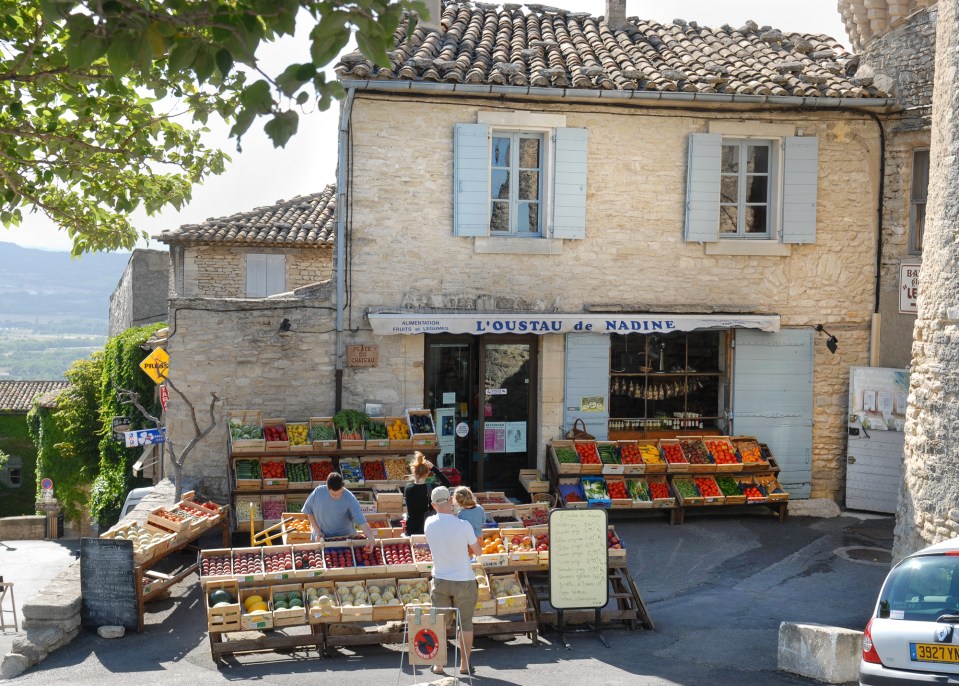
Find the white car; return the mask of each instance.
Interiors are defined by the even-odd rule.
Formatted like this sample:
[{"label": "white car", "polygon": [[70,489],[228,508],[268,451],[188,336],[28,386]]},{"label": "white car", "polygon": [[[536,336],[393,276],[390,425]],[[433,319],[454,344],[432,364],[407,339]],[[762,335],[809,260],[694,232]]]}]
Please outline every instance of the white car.
[{"label": "white car", "polygon": [[874,612],[865,629],[859,679],[860,686],[886,686],[913,684],[959,685],[959,537],[928,547],[904,559],[890,571],[881,589]]}]

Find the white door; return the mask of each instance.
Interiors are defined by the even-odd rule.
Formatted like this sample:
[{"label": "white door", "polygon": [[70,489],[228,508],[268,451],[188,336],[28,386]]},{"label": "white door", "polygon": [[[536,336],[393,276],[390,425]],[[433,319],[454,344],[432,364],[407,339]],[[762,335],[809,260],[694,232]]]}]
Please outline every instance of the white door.
[{"label": "white door", "polygon": [[768,333],[742,329],[736,331],[733,388],[733,430],[736,435],[749,435],[768,445],[781,470],[779,481],[793,498],[810,498],[811,476],[813,386],[813,331],[809,329],[784,329],[777,333]]},{"label": "white door", "polygon": [[[567,334],[566,339],[564,431],[569,430],[577,419],[582,419],[586,425],[586,430],[600,440],[606,440],[608,436],[609,404],[608,392],[609,388],[609,371],[610,337],[605,335],[581,334]],[[582,397],[600,397],[604,398],[602,411],[582,412]]]}]

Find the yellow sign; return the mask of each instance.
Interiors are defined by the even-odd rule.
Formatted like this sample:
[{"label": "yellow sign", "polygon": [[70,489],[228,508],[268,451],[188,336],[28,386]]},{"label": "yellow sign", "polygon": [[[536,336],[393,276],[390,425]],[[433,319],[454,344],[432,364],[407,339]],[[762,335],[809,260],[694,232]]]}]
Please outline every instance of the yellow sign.
[{"label": "yellow sign", "polygon": [[139,364],[140,368],[157,383],[161,383],[167,378],[169,365],[169,356],[163,348],[157,348]]}]

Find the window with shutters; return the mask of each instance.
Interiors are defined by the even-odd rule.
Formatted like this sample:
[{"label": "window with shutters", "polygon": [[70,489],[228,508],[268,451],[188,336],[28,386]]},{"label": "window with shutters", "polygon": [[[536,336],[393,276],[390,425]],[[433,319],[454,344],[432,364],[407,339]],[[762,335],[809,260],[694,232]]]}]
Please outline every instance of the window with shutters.
[{"label": "window with shutters", "polygon": [[490,180],[491,198],[489,231],[491,235],[538,236],[542,234],[543,187],[545,140],[542,134],[523,132],[497,131],[492,131],[490,168]]},{"label": "window with shutters", "polygon": [[265,297],[286,292],[286,270],[285,255],[281,254],[259,253],[249,253],[246,257],[246,296],[252,298]]},{"label": "window with shutters", "polygon": [[773,181],[777,178],[773,141],[723,139],[722,143],[722,159],[721,163],[719,229],[720,238],[768,238],[771,234],[771,219],[774,215],[772,204]]},{"label": "window with shutters", "polygon": [[913,153],[913,170],[910,197],[910,254],[921,254],[926,211],[926,204],[929,173],[929,149],[916,149]]}]

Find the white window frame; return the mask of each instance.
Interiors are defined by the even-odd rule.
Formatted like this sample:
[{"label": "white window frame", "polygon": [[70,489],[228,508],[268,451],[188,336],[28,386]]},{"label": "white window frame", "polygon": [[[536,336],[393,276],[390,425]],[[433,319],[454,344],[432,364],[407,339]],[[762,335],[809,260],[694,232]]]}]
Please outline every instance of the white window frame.
[{"label": "white window frame", "polygon": [[[928,199],[928,185],[930,166],[929,148],[923,147],[917,147],[912,150],[912,172],[910,184],[909,205],[909,241],[908,248],[911,255],[922,255],[922,244]],[[917,189],[916,185],[917,173],[917,153],[925,153],[926,165],[926,187],[922,189],[921,198],[917,198]],[[922,227],[918,226],[920,205],[922,209]]]},{"label": "white window frame", "polygon": [[[286,255],[282,253],[262,252],[250,252],[245,255],[246,278],[245,283],[245,293],[247,298],[261,298],[286,292],[287,288],[287,264]],[[262,288],[251,282],[251,274],[253,267],[251,267],[251,260],[256,260],[263,259],[264,279]],[[270,289],[271,262],[277,262],[282,264],[274,268],[282,270],[279,289]]]},{"label": "white window frame", "polygon": [[[737,233],[722,232],[722,221],[720,217],[719,239],[740,241],[747,240],[779,240],[781,236],[782,210],[780,199],[783,180],[783,151],[784,143],[782,139],[751,137],[723,136],[721,146],[737,146],[739,150],[739,162],[737,204]],[[769,155],[767,173],[766,231],[762,233],[746,233],[744,229],[744,217],[747,206],[747,195],[746,178],[748,174],[746,166],[746,152],[750,146],[764,145],[769,149]],[[720,197],[720,214],[725,206],[731,206]],[[720,178],[731,175],[720,170]]]},{"label": "white window frame", "polygon": [[[555,142],[551,131],[524,129],[491,128],[488,165],[490,178],[490,222],[489,237],[532,238],[540,238],[548,234],[547,210],[553,208],[547,206],[547,188],[546,184],[547,170],[551,168],[554,157],[553,152]],[[540,158],[538,200],[539,208],[537,231],[521,232],[517,228],[520,203],[523,201],[519,198],[519,144],[521,139],[535,137],[540,140]],[[493,196],[493,165],[492,154],[496,138],[510,138],[511,157],[509,169],[510,177],[509,220],[509,230],[495,230],[492,225],[493,213],[492,207],[496,202]]]}]

